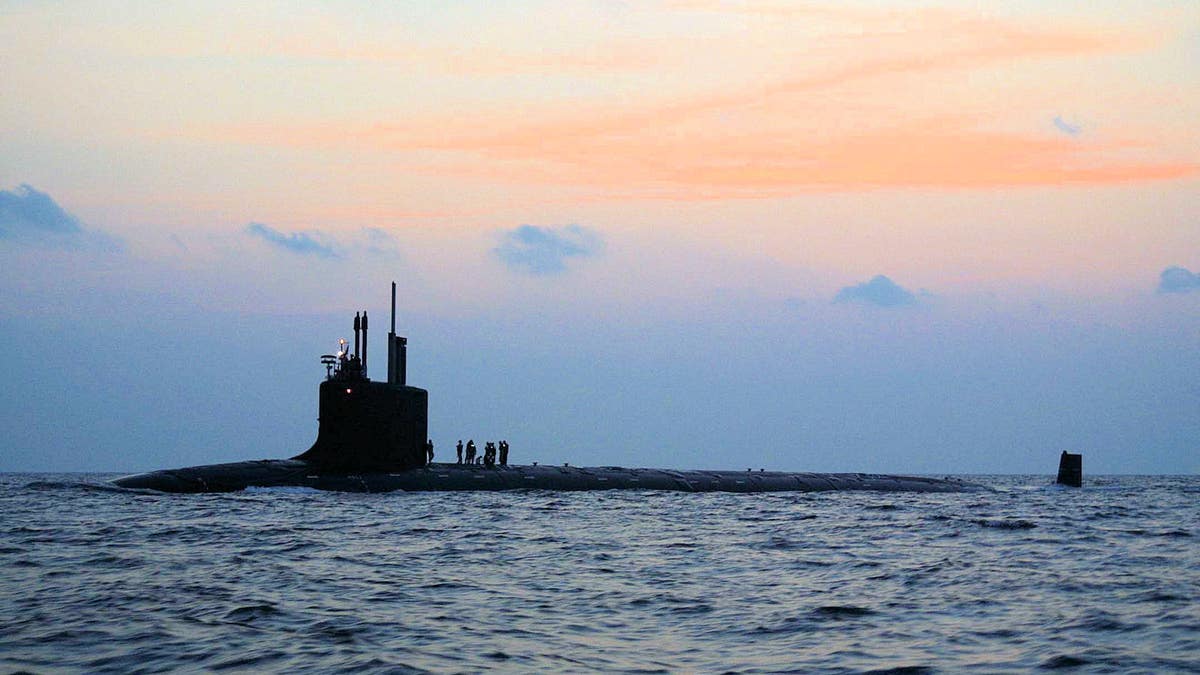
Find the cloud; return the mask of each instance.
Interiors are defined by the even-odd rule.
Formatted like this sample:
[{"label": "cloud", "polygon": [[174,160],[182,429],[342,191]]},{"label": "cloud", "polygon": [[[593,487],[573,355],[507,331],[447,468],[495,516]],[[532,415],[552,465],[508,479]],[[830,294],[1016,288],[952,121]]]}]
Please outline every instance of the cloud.
[{"label": "cloud", "polygon": [[1172,266],[1163,270],[1160,275],[1160,282],[1158,288],[1158,293],[1185,293],[1193,291],[1200,291],[1200,273],[1194,273],[1182,267]]},{"label": "cloud", "polygon": [[400,252],[396,239],[389,233],[379,228],[371,227],[362,228],[361,236],[364,241],[363,248],[368,254],[378,256],[398,256]]},{"label": "cloud", "polygon": [[1082,130],[1082,127],[1076,124],[1072,124],[1063,119],[1060,115],[1053,118],[1053,123],[1056,128],[1064,133],[1072,136],[1076,136],[1080,134]]},{"label": "cloud", "polygon": [[857,285],[844,287],[837,294],[834,299],[834,303],[857,302],[884,307],[896,307],[916,304],[917,298],[913,293],[896,284],[885,275],[877,275],[869,281]]},{"label": "cloud", "polygon": [[296,232],[286,234],[261,223],[251,223],[244,228],[247,234],[261,239],[284,250],[300,255],[309,255],[325,258],[335,258],[340,257],[332,245],[321,242],[327,238],[318,233],[314,235]]},{"label": "cloud", "polygon": [[24,232],[32,232],[62,234],[80,234],[83,229],[78,219],[64,210],[47,194],[38,190],[27,184],[23,184],[14,191],[0,191],[0,237],[7,237]]},{"label": "cloud", "polygon": [[[830,41],[828,54],[813,60],[810,52],[779,45],[780,60],[756,78],[725,79],[715,72],[711,84],[699,89],[675,81],[676,70],[664,66],[646,81],[661,82],[649,96],[631,96],[600,89],[593,105],[580,106],[568,101],[506,102],[409,115],[402,120],[325,121],[292,125],[267,121],[196,129],[203,139],[289,147],[387,149],[421,171],[456,177],[495,179],[497,164],[504,164],[503,180],[541,185],[582,187],[601,199],[651,198],[699,201],[733,198],[773,198],[805,192],[890,187],[980,188],[1037,185],[1104,184],[1176,179],[1200,173],[1197,161],[1177,157],[1164,144],[1147,139],[1097,139],[1083,145],[1073,137],[1084,129],[1058,115],[1057,132],[998,130],[987,117],[1003,120],[1006,108],[963,114],[955,102],[958,96],[978,96],[971,85],[924,104],[921,112],[882,120],[867,111],[892,105],[893,91],[908,92],[914,83],[954,73],[955,80],[970,83],[959,72],[1045,60],[1127,53],[1160,39],[1148,33],[1107,31],[1061,22],[1016,22],[963,11],[928,10],[914,13],[814,7],[812,3],[682,1],[672,6],[689,11],[720,11],[767,18],[794,13],[790,25],[816,25],[810,30]],[[742,65],[747,73],[762,71],[738,42],[713,37],[708,59]],[[1129,152],[1137,144],[1161,148],[1167,155]],[[672,62],[667,53],[655,52],[654,63]],[[849,40],[841,23],[859,28]],[[909,91],[896,106],[911,105]],[[429,152],[439,153],[435,166],[428,161]],[[851,107],[834,103],[861,98]]]},{"label": "cloud", "polygon": [[22,184],[15,190],[0,190],[0,241],[8,241],[67,249],[88,249],[100,251],[118,252],[124,249],[123,240],[102,231],[84,227],[80,220],[65,210],[49,195],[27,184]]},{"label": "cloud", "polygon": [[515,229],[504,232],[502,244],[492,252],[511,269],[534,275],[551,275],[566,271],[566,259],[573,257],[592,257],[599,254],[603,247],[603,240],[595,233],[578,225],[572,225],[556,228],[523,225]]}]

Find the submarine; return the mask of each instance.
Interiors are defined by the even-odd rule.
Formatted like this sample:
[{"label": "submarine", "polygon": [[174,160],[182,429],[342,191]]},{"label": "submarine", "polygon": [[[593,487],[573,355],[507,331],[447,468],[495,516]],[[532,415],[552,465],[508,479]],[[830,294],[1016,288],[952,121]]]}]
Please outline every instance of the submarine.
[{"label": "submarine", "polygon": [[386,382],[368,378],[367,312],[355,313],[353,351],[346,340],[339,340],[339,352],[320,357],[327,374],[319,386],[318,435],[310,449],[290,459],[267,459],[162,470],[122,477],[112,482],[119,487],[171,493],[209,493],[238,491],[253,487],[297,487],[352,492],[547,490],[567,491],[629,489],[695,492],[802,492],[844,490],[903,492],[962,492],[986,490],[984,486],[955,479],[859,473],[808,473],[765,471],[678,470],[608,466],[586,467],[539,465],[509,465],[492,460],[484,464],[433,463],[428,457],[428,391],[407,384],[407,338],[395,334],[396,283],[391,284],[391,329],[387,336],[388,353]]}]

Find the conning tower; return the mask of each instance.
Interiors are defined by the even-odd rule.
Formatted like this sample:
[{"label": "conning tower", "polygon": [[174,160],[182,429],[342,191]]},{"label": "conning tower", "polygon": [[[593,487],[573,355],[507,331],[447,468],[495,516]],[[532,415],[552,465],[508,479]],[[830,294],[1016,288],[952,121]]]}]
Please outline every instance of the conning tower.
[{"label": "conning tower", "polygon": [[346,340],[339,340],[339,353],[322,355],[322,363],[326,368],[326,377],[319,390],[319,435],[311,448],[295,458],[318,465],[324,470],[352,473],[372,471],[396,471],[424,466],[426,462],[425,442],[428,436],[428,391],[406,385],[406,338],[395,335],[395,311],[396,285],[393,281],[391,300],[391,330],[388,335],[388,373],[386,383],[368,379],[367,346],[368,319],[366,312],[356,313],[353,324],[355,336],[353,354]]}]

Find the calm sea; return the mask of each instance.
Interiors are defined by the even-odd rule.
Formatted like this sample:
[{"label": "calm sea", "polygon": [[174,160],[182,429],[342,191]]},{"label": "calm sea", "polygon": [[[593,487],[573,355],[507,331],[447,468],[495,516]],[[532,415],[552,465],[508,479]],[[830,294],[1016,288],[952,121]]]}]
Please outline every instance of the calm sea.
[{"label": "calm sea", "polygon": [[1079,672],[1200,672],[1200,477],[1088,477],[1083,489],[1054,488],[1047,476],[965,477],[997,488],[984,494],[688,494],[639,491],[349,494],[277,489],[218,495],[158,495],[108,488],[106,475],[0,474],[0,670],[41,672],[284,671],[337,672],[929,672],[1071,670]]}]

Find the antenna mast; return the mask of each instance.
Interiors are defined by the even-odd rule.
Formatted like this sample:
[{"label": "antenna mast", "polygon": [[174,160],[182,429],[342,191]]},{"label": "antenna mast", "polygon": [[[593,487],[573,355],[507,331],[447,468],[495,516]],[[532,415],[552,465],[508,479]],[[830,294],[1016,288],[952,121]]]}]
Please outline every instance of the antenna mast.
[{"label": "antenna mast", "polygon": [[403,338],[398,338],[395,334],[396,300],[396,284],[393,280],[391,287],[391,316],[390,331],[388,335],[388,375],[387,380],[390,385],[404,384],[404,366],[403,361],[405,357],[402,344]]}]

